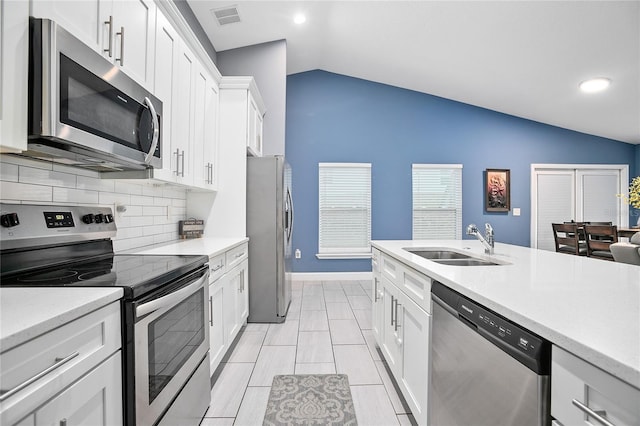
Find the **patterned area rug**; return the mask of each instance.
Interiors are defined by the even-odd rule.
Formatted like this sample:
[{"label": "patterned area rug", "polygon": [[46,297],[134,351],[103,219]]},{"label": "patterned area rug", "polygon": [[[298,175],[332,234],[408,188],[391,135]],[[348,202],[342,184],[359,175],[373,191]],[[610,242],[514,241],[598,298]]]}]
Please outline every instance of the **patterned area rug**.
[{"label": "patterned area rug", "polygon": [[263,426],[300,425],[344,425],[355,426],[357,423],[347,375],[325,374],[327,375],[274,375]]}]

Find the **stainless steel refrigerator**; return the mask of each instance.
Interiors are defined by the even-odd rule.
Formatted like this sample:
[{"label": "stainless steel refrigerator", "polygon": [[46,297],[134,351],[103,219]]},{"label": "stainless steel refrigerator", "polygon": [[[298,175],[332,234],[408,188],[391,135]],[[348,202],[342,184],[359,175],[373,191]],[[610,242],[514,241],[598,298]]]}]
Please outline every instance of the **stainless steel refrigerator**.
[{"label": "stainless steel refrigerator", "polygon": [[273,156],[269,157],[247,157],[247,232],[249,239],[249,309],[248,322],[275,323],[284,321],[291,301],[292,237],[294,213],[291,191],[291,170],[283,156]]}]

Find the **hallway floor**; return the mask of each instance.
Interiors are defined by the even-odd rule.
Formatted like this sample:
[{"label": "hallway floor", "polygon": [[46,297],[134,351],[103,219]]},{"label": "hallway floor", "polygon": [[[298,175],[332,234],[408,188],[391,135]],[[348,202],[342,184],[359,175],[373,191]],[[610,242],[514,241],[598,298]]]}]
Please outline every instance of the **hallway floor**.
[{"label": "hallway floor", "polygon": [[413,420],[405,401],[396,390],[376,347],[371,327],[371,281],[294,281],[290,308],[286,321],[281,324],[248,324],[239,336],[235,347],[225,358],[215,373],[216,379],[211,395],[211,405],[202,422],[201,426],[228,425],[253,426],[262,424],[273,376],[280,374],[347,374],[359,426],[380,425],[410,425]]}]

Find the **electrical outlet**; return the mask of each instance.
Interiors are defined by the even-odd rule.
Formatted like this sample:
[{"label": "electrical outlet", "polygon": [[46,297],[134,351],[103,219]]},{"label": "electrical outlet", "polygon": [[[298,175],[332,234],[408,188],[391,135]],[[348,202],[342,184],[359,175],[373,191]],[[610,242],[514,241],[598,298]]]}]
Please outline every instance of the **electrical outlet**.
[{"label": "electrical outlet", "polygon": [[301,251],[298,249],[296,249],[295,252],[295,257],[296,259],[300,259],[301,257]]}]

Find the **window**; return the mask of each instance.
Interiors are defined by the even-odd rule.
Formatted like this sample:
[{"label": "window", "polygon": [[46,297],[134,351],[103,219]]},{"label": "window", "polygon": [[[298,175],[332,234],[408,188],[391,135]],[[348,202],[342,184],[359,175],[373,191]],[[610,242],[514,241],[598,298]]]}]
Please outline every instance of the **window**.
[{"label": "window", "polygon": [[462,164],[412,164],[413,198],[413,239],[462,239]]},{"label": "window", "polygon": [[371,221],[371,163],[319,163],[319,247],[318,258],[347,258],[370,257]]}]

